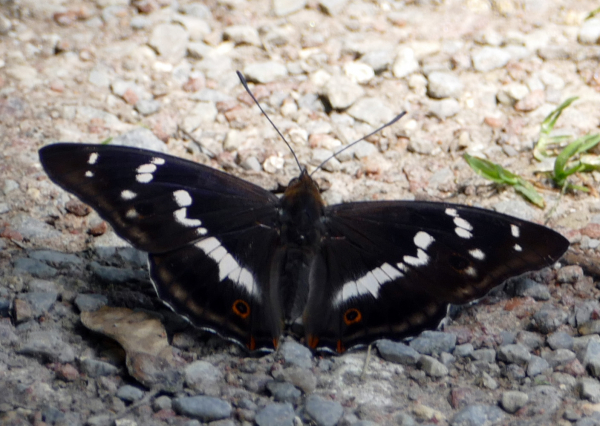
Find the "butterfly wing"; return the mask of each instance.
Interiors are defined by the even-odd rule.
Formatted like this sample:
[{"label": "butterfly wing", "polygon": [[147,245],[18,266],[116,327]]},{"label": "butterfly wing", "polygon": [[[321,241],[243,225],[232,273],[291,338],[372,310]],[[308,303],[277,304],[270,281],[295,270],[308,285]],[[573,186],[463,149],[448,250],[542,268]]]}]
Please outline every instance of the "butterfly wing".
[{"label": "butterfly wing", "polygon": [[568,241],[559,234],[543,226],[483,209],[440,203],[418,202],[378,202],[374,203],[351,203],[332,206],[326,209],[327,236],[323,240],[311,273],[311,289],[304,317],[305,332],[310,346],[340,352],[357,345],[368,344],[379,338],[401,338],[417,334],[424,329],[435,328],[445,316],[448,304],[462,304],[481,297],[508,278],[550,265],[568,249]]},{"label": "butterfly wing", "polygon": [[45,170],[53,181],[91,206],[112,225],[116,233],[138,249],[148,252],[151,278],[161,299],[196,325],[242,343],[251,349],[273,346],[273,340],[281,334],[281,314],[274,309],[268,298],[269,267],[278,235],[276,219],[278,198],[264,189],[214,169],[179,158],[151,151],[118,146],[59,143],[40,149],[40,159]]}]

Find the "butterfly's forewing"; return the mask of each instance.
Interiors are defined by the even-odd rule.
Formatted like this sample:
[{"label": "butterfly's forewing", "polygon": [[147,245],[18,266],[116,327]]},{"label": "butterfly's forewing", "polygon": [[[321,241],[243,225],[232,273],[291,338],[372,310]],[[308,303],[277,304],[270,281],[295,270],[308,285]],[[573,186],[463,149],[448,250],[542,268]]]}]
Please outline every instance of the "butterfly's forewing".
[{"label": "butterfly's forewing", "polygon": [[324,239],[311,275],[311,293],[304,316],[308,343],[312,346],[340,352],[356,345],[367,344],[380,337],[399,338],[417,334],[424,329],[435,327],[444,316],[449,303],[462,304],[478,298],[510,277],[551,265],[566,251],[569,242],[559,234],[545,227],[482,209],[439,203],[417,202],[380,202],[376,203],[351,203],[327,207],[326,214],[327,235]]},{"label": "butterfly's forewing", "polygon": [[75,144],[54,144],[40,150],[40,159],[45,170],[53,181],[91,206],[112,225],[116,233],[137,248],[149,253],[151,276],[161,299],[198,325],[245,344],[252,349],[264,344],[271,348],[273,339],[279,337],[281,319],[269,300],[268,272],[275,245],[278,198],[268,191],[237,178],[202,165],[160,153],[115,146]]}]

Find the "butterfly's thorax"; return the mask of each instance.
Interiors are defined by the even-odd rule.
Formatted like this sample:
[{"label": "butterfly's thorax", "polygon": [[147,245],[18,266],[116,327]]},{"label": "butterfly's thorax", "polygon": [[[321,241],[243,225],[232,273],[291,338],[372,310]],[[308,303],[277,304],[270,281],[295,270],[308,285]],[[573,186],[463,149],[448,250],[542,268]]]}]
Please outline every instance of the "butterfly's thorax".
[{"label": "butterfly's thorax", "polygon": [[280,201],[279,217],[280,227],[280,241],[282,249],[279,253],[278,270],[273,279],[278,280],[278,285],[271,287],[278,289],[278,293],[271,296],[279,300],[284,310],[284,317],[287,322],[293,321],[302,314],[308,295],[308,279],[310,267],[318,249],[324,230],[322,219],[324,212],[324,203],[320,195],[318,187],[305,170],[299,177],[292,180]]}]

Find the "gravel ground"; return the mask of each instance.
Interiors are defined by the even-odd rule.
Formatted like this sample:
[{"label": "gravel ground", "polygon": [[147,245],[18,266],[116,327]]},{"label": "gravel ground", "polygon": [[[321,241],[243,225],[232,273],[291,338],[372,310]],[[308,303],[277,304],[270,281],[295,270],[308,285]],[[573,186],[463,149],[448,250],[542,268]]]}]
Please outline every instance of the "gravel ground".
[{"label": "gravel ground", "polygon": [[[600,173],[586,173],[573,179],[593,190],[560,196],[539,171],[548,166],[533,161],[532,152],[543,117],[569,96],[581,98],[560,117],[556,133],[581,135],[597,131],[600,118],[600,20],[583,18],[598,5],[595,1],[481,0],[417,1],[301,0],[208,0],[203,3],[166,0],[120,0],[70,1],[4,0],[0,7],[0,143],[0,424],[5,425],[301,425],[600,425],[600,290],[600,207],[596,190]],[[338,148],[371,131],[405,109],[403,120],[328,163],[317,175],[327,202],[391,199],[434,199],[482,206],[538,222],[546,221],[573,242],[569,254],[555,267],[515,279],[477,303],[459,310],[444,332],[427,332],[410,342],[378,342],[366,368],[364,350],[335,357],[314,355],[298,342],[287,338],[278,353],[258,358],[249,357],[235,345],[189,327],[156,300],[147,278],[144,256],[119,240],[99,217],[51,183],[40,168],[37,149],[55,141],[100,142],[104,140],[159,150],[220,168],[273,190],[299,173],[289,152],[240,86],[235,70],[243,70],[265,109],[291,143],[302,163],[313,167]],[[537,183],[547,204],[545,211],[526,203],[512,189],[494,187],[473,173],[461,157],[464,152],[491,159]],[[116,320],[133,325],[115,333]],[[135,341],[145,329],[153,339]]]}]

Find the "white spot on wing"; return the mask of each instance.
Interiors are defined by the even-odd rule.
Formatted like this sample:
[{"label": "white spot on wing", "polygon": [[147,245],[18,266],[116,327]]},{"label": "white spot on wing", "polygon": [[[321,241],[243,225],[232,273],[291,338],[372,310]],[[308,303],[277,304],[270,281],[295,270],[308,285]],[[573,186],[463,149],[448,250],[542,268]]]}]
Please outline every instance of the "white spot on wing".
[{"label": "white spot on wing", "polygon": [[426,266],[429,260],[429,256],[422,249],[418,249],[417,252],[417,257],[409,256],[405,256],[403,257],[403,261],[407,264],[418,267],[419,266]]},{"label": "white spot on wing", "polygon": [[386,262],[379,267],[374,269],[358,279],[351,281],[345,283],[337,293],[333,300],[334,305],[337,306],[353,298],[365,295],[369,295],[375,299],[379,297],[379,291],[382,285],[404,275],[398,270]]},{"label": "white spot on wing", "polygon": [[177,222],[182,225],[186,227],[198,227],[202,225],[202,224],[201,220],[197,219],[191,219],[187,218],[187,208],[184,207],[175,211],[174,212],[173,214],[176,221]]},{"label": "white spot on wing", "polygon": [[143,164],[136,169],[137,173],[143,174],[147,173],[151,173],[150,174],[155,172],[157,168],[156,165],[152,164]]},{"label": "white spot on wing", "polygon": [[380,268],[385,274],[389,276],[390,280],[394,280],[395,279],[403,276],[402,272],[387,263],[384,263]]},{"label": "white spot on wing", "polygon": [[157,157],[153,157],[151,161],[151,164],[157,165],[161,165],[165,164],[165,160],[161,158]]},{"label": "white spot on wing", "polygon": [[473,229],[472,225],[467,221],[464,219],[459,217],[455,217],[453,221],[457,227],[464,229],[468,231],[472,231]]},{"label": "white spot on wing", "polygon": [[85,173],[85,177],[90,178],[94,176],[94,173],[90,171],[86,171]]},{"label": "white spot on wing", "polygon": [[517,225],[511,224],[511,233],[514,238],[519,238],[520,234],[520,229]]},{"label": "white spot on wing", "polygon": [[469,253],[472,257],[479,260],[483,260],[485,259],[485,255],[483,251],[477,248],[477,249],[470,250]]},{"label": "white spot on wing", "polygon": [[520,252],[522,251],[522,247],[518,244],[515,244],[513,248],[515,249],[513,250]]},{"label": "white spot on wing", "polygon": [[136,176],[136,180],[140,183],[148,183],[153,180],[153,175],[149,173],[143,173],[141,174],[137,174]]},{"label": "white spot on wing", "polygon": [[131,209],[127,210],[126,215],[125,213],[126,218],[130,219],[134,219],[138,217],[138,213],[137,212],[134,208],[129,208]]},{"label": "white spot on wing", "polygon": [[193,244],[202,251],[218,264],[219,272],[219,277],[221,281],[228,278],[237,285],[245,289],[251,295],[259,297],[259,291],[251,272],[239,265],[235,258],[225,249],[215,237],[210,237]]},{"label": "white spot on wing", "polygon": [[183,190],[176,190],[178,191],[174,191],[173,196],[175,201],[178,205],[180,207],[187,207],[191,205],[192,203],[192,199],[190,195],[187,191]]},{"label": "white spot on wing", "polygon": [[133,199],[138,195],[132,191],[128,190],[123,190],[120,195],[123,200],[129,200]]},{"label": "white spot on wing", "polygon": [[428,248],[430,244],[434,242],[435,240],[432,236],[427,233],[423,231],[419,231],[415,236],[414,238],[414,242],[416,246],[424,250]]},{"label": "white spot on wing", "polygon": [[458,217],[458,214],[456,209],[452,208],[446,208],[445,211],[446,214],[452,217]]},{"label": "white spot on wing", "polygon": [[472,238],[472,234],[468,230],[458,227],[454,229],[456,230],[455,231],[458,236],[462,238],[468,239]]},{"label": "white spot on wing", "polygon": [[88,159],[88,164],[92,165],[95,164],[98,158],[98,153],[94,152],[92,153],[91,153]]}]

